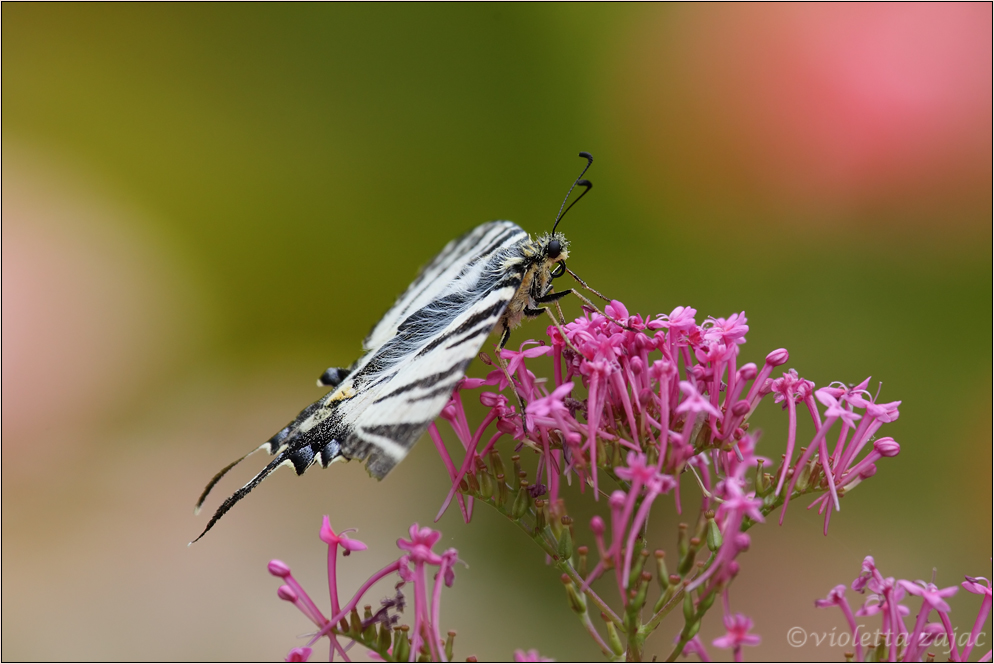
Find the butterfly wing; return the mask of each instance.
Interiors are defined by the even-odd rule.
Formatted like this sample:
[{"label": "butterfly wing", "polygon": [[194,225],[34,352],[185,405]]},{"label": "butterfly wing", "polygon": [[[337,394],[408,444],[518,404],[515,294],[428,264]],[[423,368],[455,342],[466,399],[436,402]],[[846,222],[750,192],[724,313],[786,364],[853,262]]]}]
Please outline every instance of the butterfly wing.
[{"label": "butterfly wing", "polygon": [[364,341],[364,350],[375,350],[398,335],[399,327],[411,314],[424,308],[440,297],[443,291],[450,291],[465,283],[465,279],[460,280],[460,276],[468,266],[476,265],[495,253],[528,239],[528,234],[511,221],[494,221],[480,225],[448,243],[439,254],[423,267],[416,278],[376,325]]},{"label": "butterfly wing", "polygon": [[464,271],[440,297],[419,308],[399,324],[397,335],[378,349],[370,362],[356,373],[357,395],[342,404],[338,413],[349,429],[343,444],[342,455],[366,460],[369,473],[381,479],[403,458],[448,401],[455,386],[499,320],[521,283],[522,274],[511,251],[491,253],[489,259]]},{"label": "butterfly wing", "polygon": [[[277,457],[219,507],[200,537],[227,511],[281,465],[292,465],[299,476],[316,461],[325,467],[338,458],[365,460],[370,473],[381,480],[409,451],[446,404],[454,388],[517,292],[525,272],[521,247],[530,240],[527,233],[511,222],[498,221],[485,223],[448,244],[422,271],[364,341],[367,352],[334,391],[303,410],[294,420],[262,446]],[[227,468],[210,483],[202,499]]]}]

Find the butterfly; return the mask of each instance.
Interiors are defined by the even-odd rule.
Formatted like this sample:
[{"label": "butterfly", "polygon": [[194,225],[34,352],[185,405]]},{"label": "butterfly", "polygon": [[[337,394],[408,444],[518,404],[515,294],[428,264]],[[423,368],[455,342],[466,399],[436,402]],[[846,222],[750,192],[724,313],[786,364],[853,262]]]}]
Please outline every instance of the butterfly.
[{"label": "butterfly", "polygon": [[[582,178],[594,160],[588,152],[579,153],[588,162],[568,192],[550,233],[535,239],[511,221],[486,222],[451,242],[428,264],[373,329],[363,343],[364,353],[350,368],[328,368],[318,380],[319,386],[333,387],[330,393],[307,407],[264,444],[222,469],[208,484],[196,505],[198,512],[210,491],[229,470],[256,450],[264,449],[274,458],[246,484],[232,494],[217,509],[197,541],[207,533],[221,517],[280,466],[291,466],[299,476],[316,463],[326,468],[336,460],[361,460],[371,475],[381,480],[403,459],[443,408],[491,332],[500,332],[499,350],[505,347],[512,329],[524,319],[552,313],[545,307],[572,293],[592,307],[588,299],[573,289],[554,291],[553,280],[569,272],[578,283],[602,298],[567,268],[568,242],[555,228],[569,209],[593,187]],[[564,207],[576,186],[585,188],[569,207]]]}]

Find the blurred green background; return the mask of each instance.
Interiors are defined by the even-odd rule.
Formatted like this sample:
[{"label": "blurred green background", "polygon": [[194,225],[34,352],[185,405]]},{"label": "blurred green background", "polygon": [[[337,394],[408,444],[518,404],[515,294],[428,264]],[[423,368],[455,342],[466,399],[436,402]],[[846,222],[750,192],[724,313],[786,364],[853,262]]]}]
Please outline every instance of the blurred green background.
[{"label": "blurred green background", "polygon": [[[596,287],[646,315],[694,305],[702,318],[746,311],[751,330],[742,361],[760,361],[772,348],[788,347],[792,366],[815,383],[882,381],[882,399],[903,399],[901,419],[881,431],[902,443],[902,452],[845,501],[826,539],[817,519],[796,505],[784,526],[758,526],[732,595],[735,609],[751,614],[764,641],[754,658],[841,659],[841,649],[787,647],[787,628],[830,629],[843,619],[812,607],[835,584],[851,581],[867,553],[890,575],[953,585],[965,574],[991,576],[992,44],[990,4],[890,5],[86,5],[5,3],[2,7],[3,142],[3,659],[277,659],[309,628],[304,618],[278,600],[264,564],[280,556],[319,597],[325,566],[317,533],[322,513],[338,528],[355,527],[372,550],[346,560],[348,591],[388,560],[411,521],[430,522],[447,490],[444,471],[431,444],[422,443],[388,480],[377,484],[356,463],[305,476],[279,472],[199,544],[186,548],[206,520],[190,515],[193,502],[214,471],[267,438],[320,393],[312,382],[328,365],[346,365],[357,356],[360,340],[422,265],[451,237],[487,219],[510,218],[535,235],[548,230],[565,190],[581,168],[578,150],[592,151],[594,190],[561,226],[572,242],[570,266]],[[501,660],[520,646],[563,660],[599,657],[568,609],[557,577],[521,533],[481,508],[470,527],[450,513],[439,524],[467,562],[443,607],[443,625],[458,630],[457,655]],[[782,450],[786,417],[771,403],[760,414],[765,455]],[[971,626],[979,599],[963,592],[952,600],[957,625]],[[679,627],[675,616],[648,645],[662,656]],[[673,547],[674,525],[661,516],[658,546]],[[706,643],[723,631],[717,609],[702,632]],[[542,332],[535,322],[516,333],[512,344]],[[219,487],[228,492],[251,470]]]}]

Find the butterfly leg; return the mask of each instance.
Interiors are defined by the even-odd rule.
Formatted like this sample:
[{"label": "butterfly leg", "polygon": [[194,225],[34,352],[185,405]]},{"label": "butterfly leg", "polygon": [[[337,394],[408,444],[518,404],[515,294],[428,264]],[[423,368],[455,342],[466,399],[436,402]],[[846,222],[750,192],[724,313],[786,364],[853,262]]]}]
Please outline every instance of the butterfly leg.
[{"label": "butterfly leg", "polygon": [[[546,307],[533,308],[525,307],[524,314],[529,317],[535,317],[540,316],[544,313],[547,313],[568,347],[579,355],[579,351],[569,340],[561,325],[561,322],[555,318],[550,308]],[[536,302],[541,304],[552,303],[556,303],[558,309],[558,301],[567,295],[572,294],[577,294],[572,288],[564,291],[549,293],[542,297],[537,299]],[[562,315],[560,309],[560,317]]]},{"label": "butterfly leg", "polygon": [[[600,310],[592,301],[575,289],[572,288],[549,294],[535,301],[541,303],[557,301],[567,294],[573,294],[583,303],[584,308],[588,308],[606,318],[617,325],[628,331],[635,331],[631,327]],[[576,278],[581,284],[593,293],[597,294],[598,296],[607,299],[603,295],[586,286],[577,276]],[[528,315],[528,308],[524,311]]]},{"label": "butterfly leg", "polygon": [[603,300],[610,303],[611,299],[603,295],[599,292],[590,287],[586,282],[573,272],[567,268],[565,269],[582,287]]},{"label": "butterfly leg", "polygon": [[517,389],[509,372],[507,363],[501,355],[501,352],[505,347],[509,340],[511,331],[509,327],[504,327],[497,349],[497,359],[500,367],[509,385],[514,393],[519,405],[523,429],[527,432],[527,419],[525,415],[525,409],[526,405]]}]

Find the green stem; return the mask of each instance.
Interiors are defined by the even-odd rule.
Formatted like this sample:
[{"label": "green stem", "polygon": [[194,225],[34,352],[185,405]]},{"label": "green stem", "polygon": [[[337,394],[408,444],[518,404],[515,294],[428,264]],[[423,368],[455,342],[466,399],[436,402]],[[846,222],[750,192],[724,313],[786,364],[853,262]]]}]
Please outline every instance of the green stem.
[{"label": "green stem", "polygon": [[[552,560],[555,566],[563,573],[567,574],[571,580],[578,588],[583,587],[585,581],[574,568],[569,560],[564,560],[559,557],[556,542],[548,527],[539,532],[535,532],[534,523],[535,513],[534,509],[530,507],[525,516],[531,518],[532,523],[528,523],[524,517],[517,519],[502,506],[498,505],[493,500],[485,500],[477,497],[477,500],[492,507],[518,527],[544,551]],[[588,588],[585,592],[586,597],[612,622],[617,626],[623,628],[623,621],[598,595]]]}]

